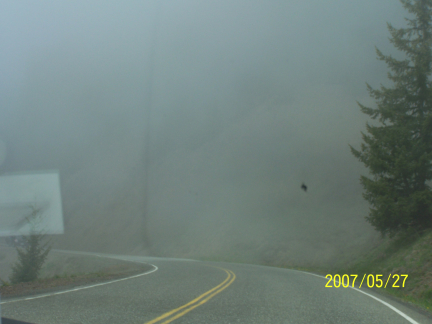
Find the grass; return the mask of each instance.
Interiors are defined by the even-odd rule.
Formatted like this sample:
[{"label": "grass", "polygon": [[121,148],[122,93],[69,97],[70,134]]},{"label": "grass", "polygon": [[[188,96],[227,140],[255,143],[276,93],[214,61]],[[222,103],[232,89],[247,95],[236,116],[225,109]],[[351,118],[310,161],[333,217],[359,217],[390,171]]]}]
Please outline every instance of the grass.
[{"label": "grass", "polygon": [[37,279],[32,281],[13,284],[2,280],[2,284],[0,287],[0,292],[3,297],[25,296],[39,293],[43,293],[61,288],[74,287],[77,285],[85,285],[121,277],[121,275],[115,275],[103,272],[88,273],[84,273],[56,275],[51,277]]},{"label": "grass", "polygon": [[[329,273],[334,274],[358,274],[359,278],[363,278],[364,275],[381,275],[384,283],[390,275],[389,285],[385,288],[376,288],[382,293],[396,297],[404,301],[418,306],[428,311],[432,311],[432,231],[428,231],[419,236],[404,237],[392,239],[388,239],[355,262],[344,267],[329,269]],[[392,287],[398,277],[394,275],[408,275],[403,288],[402,285],[402,276],[396,284],[400,288]]]},{"label": "grass", "polygon": [[[55,279],[61,279],[88,278],[102,278],[107,276],[111,276],[112,275],[102,271],[97,271],[99,272],[85,273],[77,273],[69,274],[57,275],[59,274],[49,277],[39,278],[29,282],[44,282],[49,281]],[[0,278],[0,282],[1,284],[0,286],[12,286],[21,284],[23,283],[11,283],[10,281],[4,280]]]}]

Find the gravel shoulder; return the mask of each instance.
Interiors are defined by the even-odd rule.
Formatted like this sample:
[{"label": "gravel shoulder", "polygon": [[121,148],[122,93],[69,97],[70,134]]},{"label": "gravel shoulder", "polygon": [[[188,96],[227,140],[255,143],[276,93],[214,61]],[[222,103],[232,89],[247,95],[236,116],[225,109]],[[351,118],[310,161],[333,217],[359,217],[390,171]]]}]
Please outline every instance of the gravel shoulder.
[{"label": "gravel shoulder", "polygon": [[[4,285],[0,286],[0,294],[2,299],[22,297],[69,289],[80,286],[88,285],[122,278],[142,273],[154,269],[150,265],[125,261],[92,256],[71,255],[66,253],[52,251],[47,259],[40,275],[40,279],[36,281],[11,285]],[[0,278],[7,282],[11,272],[11,265],[17,260],[16,250],[8,247],[0,247]]]}]

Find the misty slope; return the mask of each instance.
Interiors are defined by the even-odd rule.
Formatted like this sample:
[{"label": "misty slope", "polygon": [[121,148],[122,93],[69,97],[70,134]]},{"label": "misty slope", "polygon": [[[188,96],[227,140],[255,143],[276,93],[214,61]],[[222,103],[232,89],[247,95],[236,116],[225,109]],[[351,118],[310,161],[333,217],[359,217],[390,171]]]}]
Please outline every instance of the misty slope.
[{"label": "misty slope", "polygon": [[[360,278],[365,274],[384,274],[384,276],[392,275],[392,279],[396,281],[398,275],[400,279],[398,282],[393,282],[385,288],[375,289],[381,292],[393,295],[407,302],[416,304],[429,312],[432,306],[432,252],[431,248],[432,242],[432,231],[429,230],[418,236],[387,238],[381,239],[375,247],[362,255],[351,264],[329,269],[329,273],[358,273]],[[409,275],[403,283],[403,275]]]},{"label": "misty slope", "polygon": [[[344,257],[353,258],[352,251],[364,248],[376,235],[365,221],[367,206],[362,199],[358,176],[363,170],[353,162],[347,143],[356,141],[356,135],[344,123],[356,113],[349,110],[352,105],[337,86],[311,88],[309,98],[295,102],[289,106],[262,107],[255,110],[239,123],[234,124],[213,141],[195,151],[177,150],[152,172],[152,239],[155,243],[155,251],[164,255],[216,257],[222,256],[231,260],[257,262],[315,264],[334,261]],[[330,114],[325,108],[336,103],[341,108]],[[302,180],[310,186],[307,194],[300,190]],[[328,128],[334,128],[334,132],[328,132]],[[316,98],[320,98],[319,106]]]},{"label": "misty slope", "polygon": [[[316,265],[352,257],[354,252],[364,248],[377,236],[364,220],[368,208],[361,196],[361,189],[358,183],[359,173],[363,171],[350,154],[347,144],[356,142],[357,134],[343,122],[355,117],[357,113],[338,87],[312,88],[314,96],[287,106],[263,106],[252,111],[238,123],[234,123],[213,139],[193,150],[185,146],[172,151],[150,168],[150,213],[149,226],[154,253],[165,256],[214,257],[247,262],[263,262],[275,264]],[[111,154],[99,155],[79,171],[63,179],[66,232],[59,240],[59,246],[73,249],[130,253],[141,251],[142,194],[143,188],[140,155],[135,153],[134,159],[130,159],[141,143],[129,140],[111,143]],[[324,107],[332,105],[336,101],[341,109],[329,114]],[[299,189],[303,180],[309,185],[307,194]],[[320,105],[316,105],[316,98],[320,98]],[[325,132],[332,127],[337,131]]]}]

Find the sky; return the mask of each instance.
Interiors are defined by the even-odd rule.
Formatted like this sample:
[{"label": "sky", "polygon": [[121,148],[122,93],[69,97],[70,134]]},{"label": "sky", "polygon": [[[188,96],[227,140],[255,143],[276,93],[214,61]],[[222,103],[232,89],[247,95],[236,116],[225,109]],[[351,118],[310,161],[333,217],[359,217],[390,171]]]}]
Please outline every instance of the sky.
[{"label": "sky", "polygon": [[[375,45],[384,53],[400,57],[388,40],[387,21],[398,28],[404,27],[407,14],[398,1],[383,0],[351,1],[286,0],[176,1],[7,1],[0,2],[0,40],[4,50],[0,52],[0,138],[6,145],[6,158],[0,169],[2,173],[60,169],[66,233],[58,239],[62,246],[78,249],[130,252],[143,250],[141,229],[144,210],[145,138],[150,135],[148,226],[154,254],[184,256],[227,256],[255,261],[290,260],[306,263],[329,262],[367,245],[377,235],[364,219],[369,208],[362,199],[359,177],[367,172],[350,153],[348,144],[359,146],[366,119],[355,102],[374,106],[366,90],[365,81],[375,87],[388,83],[386,65],[376,59]],[[299,188],[303,181],[309,186],[307,194]]]}]

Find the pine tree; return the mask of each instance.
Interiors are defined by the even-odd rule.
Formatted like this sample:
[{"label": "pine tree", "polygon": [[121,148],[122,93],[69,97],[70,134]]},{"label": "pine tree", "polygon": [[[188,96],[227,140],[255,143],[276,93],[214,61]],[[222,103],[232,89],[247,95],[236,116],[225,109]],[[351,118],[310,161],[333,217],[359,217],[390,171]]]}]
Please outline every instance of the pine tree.
[{"label": "pine tree", "polygon": [[407,58],[399,61],[390,55],[385,55],[376,47],[378,59],[384,61],[390,70],[388,77],[393,83],[393,87],[389,88],[382,85],[379,90],[373,89],[370,85],[366,84],[370,96],[376,100],[377,108],[370,108],[358,103],[362,112],[379,122],[377,127],[366,123],[367,134],[362,132],[363,142],[359,151],[350,146],[352,154],[368,168],[372,178],[361,176],[360,181],[364,190],[363,197],[371,204],[370,213],[366,218],[383,236],[419,232],[432,226],[432,193],[428,181],[432,179],[432,93],[430,80],[432,56],[432,0],[401,0],[403,7],[415,17],[411,19],[406,18],[408,28],[397,29],[388,23],[388,29],[391,35],[390,41],[398,50],[404,52]]}]

